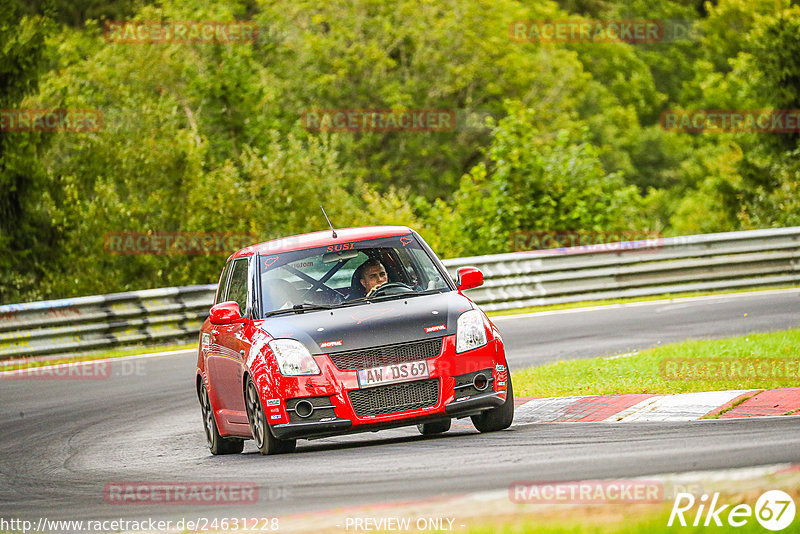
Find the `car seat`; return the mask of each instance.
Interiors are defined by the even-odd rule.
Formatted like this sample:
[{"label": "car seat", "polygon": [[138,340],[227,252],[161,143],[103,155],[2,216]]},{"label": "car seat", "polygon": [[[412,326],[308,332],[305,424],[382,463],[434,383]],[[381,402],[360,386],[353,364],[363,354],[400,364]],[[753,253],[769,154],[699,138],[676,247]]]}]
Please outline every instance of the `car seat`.
[{"label": "car seat", "polygon": [[366,293],[365,289],[360,280],[364,269],[364,264],[366,261],[355,269],[351,278],[350,292],[349,293],[347,299],[350,300],[366,297]]}]

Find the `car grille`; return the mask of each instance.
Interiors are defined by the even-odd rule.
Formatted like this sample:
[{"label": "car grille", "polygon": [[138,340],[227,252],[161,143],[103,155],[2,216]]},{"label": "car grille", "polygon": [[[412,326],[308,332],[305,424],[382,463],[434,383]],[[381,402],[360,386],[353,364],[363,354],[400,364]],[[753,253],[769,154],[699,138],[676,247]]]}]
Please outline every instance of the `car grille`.
[{"label": "car grille", "polygon": [[344,371],[356,370],[389,365],[405,362],[422,360],[438,356],[442,349],[443,338],[432,339],[405,343],[381,346],[329,354],[330,358],[338,369]]},{"label": "car grille", "polygon": [[431,407],[437,404],[439,397],[439,378],[350,391],[348,394],[357,416],[362,417],[385,414]]}]

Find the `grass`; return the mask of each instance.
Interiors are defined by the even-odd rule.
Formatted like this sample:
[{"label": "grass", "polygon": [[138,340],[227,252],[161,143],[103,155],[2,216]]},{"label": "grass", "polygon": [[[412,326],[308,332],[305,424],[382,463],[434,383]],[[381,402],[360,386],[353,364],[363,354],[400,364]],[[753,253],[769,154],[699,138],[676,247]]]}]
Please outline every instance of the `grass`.
[{"label": "grass", "polygon": [[514,373],[514,389],[517,396],[541,396],[545,397],[602,394],[647,393],[668,394],[714,390],[761,389],[800,386],[800,328],[783,331],[758,334],[715,340],[689,341],[671,344],[622,356],[563,361]]},{"label": "grass", "polygon": [[[665,488],[664,502],[651,504],[539,505],[532,504],[518,505],[512,514],[504,510],[482,520],[473,518],[462,532],[466,534],[525,534],[529,533],[556,534],[620,534],[624,533],[661,534],[674,533],[703,534],[709,532],[735,532],[745,534],[769,532],[755,518],[757,500],[765,491],[778,489],[787,493],[795,503],[800,502],[800,490],[797,483],[797,473],[781,473],[761,476],[753,479],[702,480],[701,491],[686,489],[695,495],[696,504],[682,514],[688,526],[681,526],[676,516],[671,527],[667,526],[675,500],[674,495]],[[718,514],[722,526],[717,526],[712,518],[709,526],[703,526],[708,514],[708,505],[702,510],[698,526],[691,526],[700,510],[701,494],[710,495],[719,493],[717,509],[725,504],[729,506]],[[754,515],[742,518],[747,523],[740,527],[733,527],[728,524],[730,510],[737,504],[747,504]],[[800,525],[796,516],[794,521],[781,532],[790,533],[800,532]]]},{"label": "grass", "polygon": [[491,311],[485,313],[492,317],[548,311],[589,307],[619,304],[628,304],[638,302],[643,302],[660,300],[685,298],[702,296],[721,295],[739,293],[746,293],[780,289],[787,289],[797,287],[795,286],[775,286],[769,287],[712,291],[699,292],[669,293],[648,296],[575,302],[529,307],[517,308],[509,310]]},{"label": "grass", "polygon": [[85,361],[89,361],[128,356],[161,352],[197,348],[196,342],[189,344],[178,344],[155,346],[148,347],[142,346],[119,348],[100,352],[77,355],[70,357],[51,359],[33,359],[11,364],[0,362],[0,372],[4,371],[21,369]]},{"label": "grass", "polygon": [[[671,499],[667,503],[656,505],[622,505],[585,506],[577,508],[565,506],[562,510],[524,513],[522,506],[519,514],[497,518],[484,524],[469,527],[461,532],[465,534],[613,534],[631,533],[652,534],[672,533],[701,534],[709,532],[734,531],[741,534],[761,533],[768,532],[758,522],[754,516],[747,517],[745,525],[735,528],[728,526],[727,521],[731,506],[718,515],[723,526],[702,526],[708,512],[704,510],[699,526],[691,526],[698,506],[683,515],[687,521],[686,527],[680,525],[676,519],[671,527],[667,526],[673,503]],[[728,496],[723,494],[719,503],[728,504],[746,503],[754,509],[757,498],[757,494],[744,498],[740,495]],[[797,519],[782,533],[798,532]],[[796,502],[799,491],[789,491]]]}]

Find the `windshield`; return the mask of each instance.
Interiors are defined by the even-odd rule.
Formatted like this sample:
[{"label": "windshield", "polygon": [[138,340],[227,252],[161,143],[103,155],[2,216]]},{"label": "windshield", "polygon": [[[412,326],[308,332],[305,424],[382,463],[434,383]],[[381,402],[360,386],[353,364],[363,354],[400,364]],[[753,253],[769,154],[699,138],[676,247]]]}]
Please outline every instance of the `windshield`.
[{"label": "windshield", "polygon": [[323,309],[364,304],[377,300],[420,295],[451,290],[444,277],[413,234],[361,241],[338,243],[334,245],[275,254],[263,254],[259,256],[262,296],[262,308],[265,316],[307,309]]}]

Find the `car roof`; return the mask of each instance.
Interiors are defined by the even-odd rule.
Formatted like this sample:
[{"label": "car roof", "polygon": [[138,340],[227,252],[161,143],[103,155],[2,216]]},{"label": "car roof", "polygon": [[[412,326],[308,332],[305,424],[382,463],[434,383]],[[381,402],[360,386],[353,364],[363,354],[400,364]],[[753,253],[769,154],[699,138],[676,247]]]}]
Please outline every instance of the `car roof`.
[{"label": "car roof", "polygon": [[359,227],[340,229],[336,229],[337,238],[333,237],[331,230],[327,230],[287,237],[248,246],[232,254],[228,259],[232,259],[262,253],[278,253],[363,240],[409,234],[413,231],[409,227],[401,226],[372,226],[368,227]]}]

